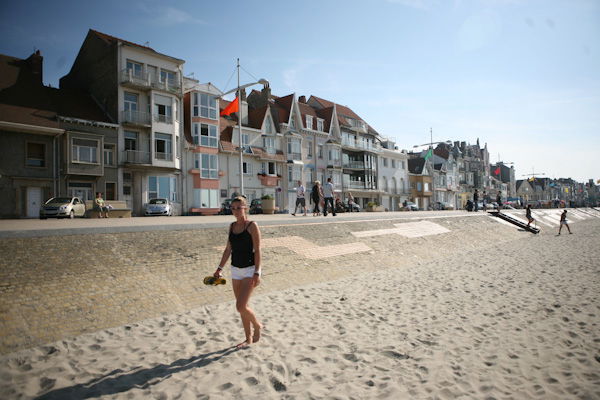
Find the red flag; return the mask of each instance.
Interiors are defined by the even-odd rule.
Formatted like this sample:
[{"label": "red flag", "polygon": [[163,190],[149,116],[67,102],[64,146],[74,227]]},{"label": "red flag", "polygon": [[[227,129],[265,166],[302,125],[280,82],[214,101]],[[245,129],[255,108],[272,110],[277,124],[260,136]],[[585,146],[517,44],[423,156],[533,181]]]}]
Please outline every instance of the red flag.
[{"label": "red flag", "polygon": [[495,171],[494,172],[495,175],[499,175],[500,173],[500,167],[497,167]]},{"label": "red flag", "polygon": [[239,110],[239,104],[237,96],[226,108],[221,111],[220,116],[224,116],[229,115],[232,113],[240,111]]}]

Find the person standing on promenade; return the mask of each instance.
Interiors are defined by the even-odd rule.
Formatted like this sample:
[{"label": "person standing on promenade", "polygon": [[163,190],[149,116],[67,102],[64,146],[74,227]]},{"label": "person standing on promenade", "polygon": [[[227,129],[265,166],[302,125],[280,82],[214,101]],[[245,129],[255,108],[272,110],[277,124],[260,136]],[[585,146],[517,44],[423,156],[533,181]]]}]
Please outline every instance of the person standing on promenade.
[{"label": "person standing on promenade", "polygon": [[245,197],[236,197],[231,203],[231,209],[236,221],[230,225],[227,243],[220,262],[214,274],[215,277],[221,277],[223,267],[231,255],[231,276],[233,289],[236,300],[236,309],[240,314],[245,334],[245,341],[238,344],[236,348],[243,348],[259,341],[262,326],[253,311],[248,305],[252,293],[255,287],[260,284],[261,272],[261,238],[260,231],[256,223],[248,220],[246,212],[247,204]]},{"label": "person standing on promenade", "polygon": [[354,198],[351,192],[348,192],[347,199],[348,197],[348,205],[351,213],[352,211],[353,213],[354,203]]},{"label": "person standing on promenade", "polygon": [[498,211],[501,209],[502,201],[501,191],[498,191],[496,198],[496,200]]},{"label": "person standing on promenade", "polygon": [[297,181],[298,185],[296,189],[297,196],[296,201],[294,212],[293,211],[292,216],[295,216],[298,206],[300,206],[304,211],[304,216],[307,216],[306,204],[305,199],[305,189],[301,181],[299,180]]},{"label": "person standing on promenade", "polygon": [[327,216],[328,208],[328,204],[331,204],[332,216],[336,216],[335,206],[334,201],[333,192],[334,190],[331,177],[330,177],[328,178],[327,179],[327,183],[325,183],[323,190],[323,194],[325,202],[324,208],[323,212],[324,216]]},{"label": "person standing on promenade", "polygon": [[320,184],[320,181],[316,180],[312,188],[311,196],[311,200],[314,204],[313,212],[313,216],[317,216],[321,214],[320,213],[319,205],[321,201],[322,196],[322,192]]},{"label": "person standing on promenade", "polygon": [[487,194],[485,190],[484,190],[482,194],[482,198],[483,210],[487,210]]},{"label": "person standing on promenade", "polygon": [[560,218],[560,225],[558,234],[560,236],[563,225],[566,226],[569,232],[569,234],[573,234],[572,233],[568,224],[567,215],[567,210],[564,210]]},{"label": "person standing on promenade", "polygon": [[474,209],[475,212],[479,211],[478,210],[478,204],[479,194],[477,189],[475,189],[475,191],[473,195]]},{"label": "person standing on promenade", "polygon": [[531,213],[531,205],[528,205],[526,211],[526,217],[528,220],[528,222],[527,227],[531,226],[530,225],[534,220]]},{"label": "person standing on promenade", "polygon": [[97,191],[96,196],[96,197],[94,201],[94,210],[98,211],[99,217],[99,218],[103,218],[102,214],[104,211],[104,218],[108,218],[108,205],[107,207],[103,198],[102,197],[102,193]]}]

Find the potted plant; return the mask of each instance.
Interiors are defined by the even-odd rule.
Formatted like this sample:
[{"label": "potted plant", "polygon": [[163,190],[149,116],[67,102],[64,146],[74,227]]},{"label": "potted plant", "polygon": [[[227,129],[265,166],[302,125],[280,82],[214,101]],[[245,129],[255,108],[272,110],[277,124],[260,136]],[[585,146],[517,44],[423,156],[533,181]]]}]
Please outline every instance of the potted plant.
[{"label": "potted plant", "polygon": [[264,194],[261,198],[262,209],[264,214],[273,214],[275,210],[275,201],[273,196],[269,194]]},{"label": "potted plant", "polygon": [[371,212],[382,212],[385,210],[383,206],[379,206],[377,202],[373,201],[371,201],[367,203],[367,206],[366,211]]}]

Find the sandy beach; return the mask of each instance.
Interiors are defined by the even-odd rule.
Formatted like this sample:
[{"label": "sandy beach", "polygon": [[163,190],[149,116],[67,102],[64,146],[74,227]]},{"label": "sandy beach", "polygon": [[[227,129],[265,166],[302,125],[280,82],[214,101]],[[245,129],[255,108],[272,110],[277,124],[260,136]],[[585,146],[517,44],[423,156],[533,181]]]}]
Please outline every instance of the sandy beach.
[{"label": "sandy beach", "polygon": [[[486,232],[482,230],[479,244],[424,263],[417,258],[409,265],[363,273],[333,281],[306,285],[253,297],[252,305],[265,327],[261,341],[247,349],[235,350],[233,346],[242,340],[242,330],[233,300],[84,335],[5,355],[0,360],[0,397],[7,399],[70,399],[93,398],[142,399],[323,399],[461,399],[600,399],[600,220],[595,218],[572,225],[574,233],[556,236],[553,229],[499,243],[486,239]],[[232,291],[229,283],[218,290]]]}]

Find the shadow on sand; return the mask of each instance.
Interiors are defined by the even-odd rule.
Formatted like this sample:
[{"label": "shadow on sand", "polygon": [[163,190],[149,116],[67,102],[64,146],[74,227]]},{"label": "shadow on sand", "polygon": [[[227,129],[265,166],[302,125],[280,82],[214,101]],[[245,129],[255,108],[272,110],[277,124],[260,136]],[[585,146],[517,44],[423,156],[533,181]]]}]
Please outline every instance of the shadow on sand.
[{"label": "shadow on sand", "polygon": [[169,365],[161,364],[151,368],[139,369],[142,367],[136,367],[127,372],[120,369],[116,369],[101,377],[93,379],[88,382],[68,387],[52,390],[35,398],[35,400],[64,399],[83,399],[108,395],[124,392],[134,388],[145,389],[168,378],[173,374],[194,368],[203,367],[219,360],[229,354],[237,350],[234,346],[222,350],[175,361]]}]

